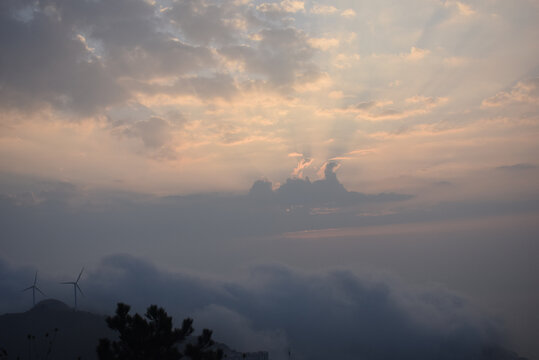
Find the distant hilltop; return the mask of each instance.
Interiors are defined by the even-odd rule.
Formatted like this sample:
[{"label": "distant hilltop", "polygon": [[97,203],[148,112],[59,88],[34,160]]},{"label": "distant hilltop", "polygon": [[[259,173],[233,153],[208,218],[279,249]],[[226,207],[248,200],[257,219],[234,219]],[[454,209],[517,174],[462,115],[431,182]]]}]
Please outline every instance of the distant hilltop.
[{"label": "distant hilltop", "polygon": [[[117,338],[117,334],[108,328],[105,315],[100,315],[74,309],[61,301],[54,299],[47,299],[38,303],[31,309],[22,313],[5,314],[0,316],[0,349],[6,350],[8,359],[24,358],[76,359],[80,357],[82,359],[97,360],[96,349],[99,339],[105,337],[111,339]],[[224,344],[216,343],[216,347],[222,349],[224,354],[223,360],[269,360],[269,354],[263,351],[247,353],[235,351]]]},{"label": "distant hilltop", "polygon": [[45,299],[47,300],[43,300],[34,306],[30,311],[35,312],[57,312],[72,311],[73,309],[63,302],[55,299]]},{"label": "distant hilltop", "polygon": [[116,335],[106,326],[105,316],[83,311],[76,311],[71,307],[61,301],[53,299],[48,299],[40,302],[31,309],[23,313],[3,314],[0,318],[0,347],[5,349],[9,358],[43,358],[47,357],[57,359],[97,359],[96,348],[99,338],[106,337],[112,338]]}]

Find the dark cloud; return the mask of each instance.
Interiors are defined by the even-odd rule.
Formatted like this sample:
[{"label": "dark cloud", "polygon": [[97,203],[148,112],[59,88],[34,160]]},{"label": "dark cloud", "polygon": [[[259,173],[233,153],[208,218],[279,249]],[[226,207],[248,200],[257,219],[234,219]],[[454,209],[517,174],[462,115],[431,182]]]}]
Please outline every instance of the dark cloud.
[{"label": "dark cloud", "polygon": [[[295,82],[305,83],[316,80],[320,72],[312,61],[313,49],[307,44],[307,36],[296,28],[256,20],[257,8],[232,2],[212,3],[196,0],[175,2],[171,4],[158,2],[153,5],[144,0],[80,1],[45,0],[38,2],[21,2],[9,0],[3,2],[0,17],[0,48],[2,52],[0,63],[1,105],[26,109],[48,104],[56,108],[90,115],[133,98],[137,90],[149,94],[171,93],[189,94],[205,99],[220,98],[229,99],[237,92],[236,79],[222,70],[214,54],[217,50],[230,59],[244,62],[248,79],[261,77],[276,88],[289,90]],[[167,78],[175,84],[171,86],[156,86],[153,80]],[[261,41],[252,41],[249,37],[252,32],[258,32]]]},{"label": "dark cloud", "polygon": [[12,14],[22,7],[18,2],[6,2],[0,14],[0,46],[2,53],[0,60],[0,81],[1,103],[5,106],[12,106],[23,108],[41,103],[49,103],[62,108],[72,109],[88,114],[99,108],[122,101],[126,95],[109,71],[96,56],[89,53],[76,32],[67,31],[66,25],[55,11],[45,7],[37,8],[32,13],[31,18],[26,21],[17,18]]},{"label": "dark cloud", "polygon": [[65,22],[84,34],[90,41],[94,41],[100,56],[104,65],[111,70],[115,77],[123,77],[127,76],[132,79],[147,80],[157,76],[176,76],[215,65],[211,52],[208,48],[189,45],[179,40],[171,30],[167,30],[165,21],[159,14],[158,9],[145,1],[139,0],[132,1],[124,0],[117,1],[98,1],[62,2],[59,7],[66,18]]},{"label": "dark cloud", "polygon": [[[117,301],[128,302],[139,312],[153,302],[162,306],[178,320],[186,316],[194,316],[197,325],[213,328],[216,340],[226,341],[231,347],[241,347],[247,337],[253,341],[246,350],[269,350],[272,359],[285,359],[288,348],[296,359],[359,359],[492,359],[487,351],[503,346],[501,331],[496,323],[474,311],[463,299],[446,291],[430,289],[408,289],[399,284],[385,280],[366,280],[343,270],[320,274],[302,274],[287,268],[273,266],[255,267],[243,283],[218,281],[182,274],[165,272],[146,262],[122,254],[106,258],[97,269],[85,272],[80,283],[87,296],[80,299],[80,308],[111,313]],[[33,269],[13,269],[0,260],[0,287],[3,291],[1,311],[24,311],[31,302],[19,290],[33,280]],[[51,296],[72,304],[71,292],[58,283],[59,278],[50,278],[41,274],[39,286]],[[506,356],[501,359],[512,359],[517,357]]]},{"label": "dark cloud", "polygon": [[375,194],[367,194],[351,191],[347,191],[339,181],[334,171],[339,163],[331,161],[324,166],[324,178],[316,181],[312,182],[307,178],[303,179],[299,178],[290,178],[275,191],[275,196],[278,202],[283,206],[303,206],[311,208],[314,207],[343,207],[361,204],[367,202],[392,201],[408,200],[411,196],[402,194],[389,193]]}]

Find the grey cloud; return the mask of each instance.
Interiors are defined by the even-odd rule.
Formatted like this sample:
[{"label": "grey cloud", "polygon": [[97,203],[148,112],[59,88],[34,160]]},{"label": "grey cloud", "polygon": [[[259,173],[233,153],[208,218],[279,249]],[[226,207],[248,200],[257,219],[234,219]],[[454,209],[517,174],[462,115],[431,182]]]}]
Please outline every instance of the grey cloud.
[{"label": "grey cloud", "polygon": [[415,96],[407,99],[398,107],[393,107],[393,102],[381,102],[373,101],[361,102],[355,105],[350,106],[345,109],[348,111],[357,114],[357,117],[373,120],[398,120],[411,117],[415,117],[429,113],[439,106],[443,104],[447,101],[448,98]]},{"label": "grey cloud", "polygon": [[[47,103],[58,109],[72,110],[85,114],[94,114],[132,99],[136,90],[151,94],[168,93],[188,93],[206,99],[218,98],[230,99],[237,91],[236,80],[231,74],[223,73],[214,54],[214,49],[231,59],[244,62],[250,82],[261,77],[274,89],[289,91],[295,83],[306,83],[316,80],[321,72],[312,60],[314,50],[308,45],[306,34],[280,21],[267,21],[257,7],[230,2],[177,1],[164,11],[159,11],[168,4],[158,2],[154,5],[142,0],[92,1],[80,1],[46,0],[38,2],[19,2],[10,0],[2,3],[0,41],[3,56],[0,60],[1,105],[27,109]],[[178,80],[174,86],[156,86],[149,81],[164,77]],[[262,40],[256,42],[247,37],[256,31]]]},{"label": "grey cloud", "polygon": [[205,99],[218,98],[229,99],[235,95],[238,91],[234,80],[231,76],[223,74],[217,74],[212,77],[201,77],[201,76],[189,79],[186,81],[190,86],[187,87],[193,90],[191,91],[199,97]]},{"label": "grey cloud", "polygon": [[139,0],[133,1],[119,0],[117,1],[104,1],[64,2],[61,7],[67,18],[66,22],[70,22],[77,28],[102,47],[103,61],[107,67],[111,68],[116,76],[128,76],[135,79],[150,79],[155,76],[172,75],[179,75],[216,64],[208,48],[189,45],[180,41],[172,32],[166,29],[166,24],[163,18],[159,16],[156,8],[145,1]]},{"label": "grey cloud", "polygon": [[148,80],[158,76],[177,76],[196,71],[216,64],[209,49],[201,47],[194,47],[171,39],[159,38],[154,41],[150,41],[146,44],[142,44],[133,48],[123,49],[116,49],[112,48],[108,50],[110,54],[110,67],[116,71],[119,75],[125,74],[129,76],[133,79]]},{"label": "grey cloud", "polygon": [[[256,342],[250,346],[265,346],[257,350],[270,350],[272,359],[285,359],[289,348],[297,359],[325,359],[329,358],[350,359],[364,358],[379,359],[517,359],[515,355],[502,349],[504,343],[499,326],[496,322],[479,314],[462,299],[446,291],[430,289],[410,289],[385,280],[366,280],[343,270],[320,274],[302,274],[287,268],[275,266],[255,267],[244,282],[223,282],[190,275],[165,272],[144,261],[124,255],[115,255],[105,259],[95,271],[86,271],[81,282],[87,296],[79,301],[82,308],[111,313],[117,301],[128,302],[138,311],[153,303],[163,306],[177,321],[186,316],[197,316],[202,319],[200,325],[214,328],[216,340],[226,340],[229,345],[240,348],[245,342],[244,335]],[[0,289],[4,290],[2,309],[24,311],[28,302],[18,289],[32,279],[32,269],[15,269],[0,260]],[[59,285],[56,278],[48,278],[41,273],[40,287],[50,295],[71,303],[71,293]],[[505,355],[493,358],[492,352]]]},{"label": "grey cloud", "polygon": [[303,1],[296,1],[282,0],[284,1],[263,2],[255,7],[260,12],[266,17],[273,20],[286,20],[286,18],[289,14],[294,13],[301,12],[305,11]]},{"label": "grey cloud", "polygon": [[[436,204],[427,208],[407,207],[405,201],[410,195],[392,193],[366,194],[346,190],[335,176],[311,182],[307,179],[289,179],[274,191],[269,181],[256,181],[248,194],[206,194],[159,197],[130,193],[92,192],[67,184],[37,186],[29,182],[27,186],[21,187],[25,180],[15,177],[18,181],[11,186],[12,190],[0,197],[0,224],[3,239],[0,250],[12,254],[20,254],[23,249],[31,247],[38,253],[42,251],[49,252],[53,249],[66,249],[85,256],[94,257],[105,251],[120,252],[128,243],[134,254],[162,254],[160,248],[155,248],[147,239],[154,239],[157,243],[174,248],[204,248],[211,243],[220,247],[227,247],[227,241],[235,238],[273,236],[288,232],[310,230],[425,222],[458,219],[473,219],[483,216],[532,213],[539,209],[537,199],[502,202],[461,202]],[[393,210],[373,215],[373,208],[379,209],[385,202],[384,208]]]},{"label": "grey cloud", "polygon": [[539,101],[539,77],[536,77],[520,81],[507,91],[502,91],[493,96],[486,99],[482,102],[483,107],[498,107],[506,105],[519,104],[531,104],[535,106]]},{"label": "grey cloud", "polygon": [[107,115],[109,123],[109,131],[115,136],[121,139],[136,139],[144,146],[138,148],[143,154],[158,160],[176,158],[177,154],[173,147],[173,133],[182,130],[185,119],[181,113],[177,112],[165,112],[160,115],[155,114],[150,109],[135,103],[131,103],[124,106],[119,106],[108,111]]},{"label": "grey cloud", "polygon": [[24,4],[16,2],[5,3],[1,15],[0,45],[3,55],[0,61],[0,78],[3,105],[24,108],[31,104],[48,103],[60,108],[90,114],[128,99],[131,95],[123,83],[129,79],[148,80],[158,76],[177,76],[215,65],[212,53],[208,48],[188,45],[176,39],[169,33],[162,31],[163,25],[154,8],[145,1],[82,1],[78,2],[45,1],[34,3],[31,15],[22,19],[15,14],[24,10]]},{"label": "grey cloud", "polygon": [[125,92],[116,83],[110,73],[95,57],[88,53],[84,45],[73,33],[66,31],[65,24],[53,13],[41,9],[33,13],[31,21],[16,20],[12,14],[18,7],[16,3],[8,3],[0,14],[0,46],[3,54],[0,60],[0,80],[3,105],[25,108],[30,105],[37,106],[41,102],[47,102],[62,108],[74,109],[84,113],[90,113],[101,107],[116,103],[126,98]]},{"label": "grey cloud", "polygon": [[[113,251],[120,251],[126,240],[142,252],[147,247],[146,236],[175,244],[182,238],[209,241],[240,236],[260,236],[280,234],[284,232],[360,225],[365,221],[373,221],[373,219],[362,219],[357,216],[357,211],[374,203],[402,201],[411,196],[400,194],[365,194],[347,191],[334,175],[325,179],[312,182],[306,179],[289,179],[273,192],[271,183],[256,182],[248,194],[204,194],[184,196],[150,197],[141,199],[140,195],[128,193],[121,195],[89,193],[80,189],[74,193],[71,188],[64,195],[46,190],[33,193],[40,201],[30,206],[24,207],[18,206],[32,189],[9,193],[0,198],[0,225],[4,230],[6,249],[19,249],[36,236],[44,240],[35,245],[41,248],[48,244],[52,247],[75,246],[69,239],[78,238],[77,243],[86,241],[93,245],[88,250],[88,254],[101,252],[104,244]],[[80,229],[94,229],[81,234]],[[331,212],[320,211],[331,207]]]},{"label": "grey cloud", "polygon": [[227,74],[217,73],[210,76],[193,76],[180,78],[171,85],[161,85],[142,83],[138,82],[133,84],[136,89],[144,93],[151,94],[158,93],[176,95],[192,95],[204,100],[210,100],[218,98],[229,100],[238,94],[239,90],[235,82],[234,78]]},{"label": "grey cloud", "polygon": [[237,31],[233,24],[234,21],[242,21],[242,7],[235,6],[229,2],[223,2],[211,4],[199,1],[187,0],[175,1],[172,6],[166,10],[166,14],[178,27],[187,39],[196,43],[207,44],[214,42],[222,44],[232,42],[237,35]]},{"label": "grey cloud", "polygon": [[158,148],[166,144],[170,138],[170,134],[171,126],[168,122],[160,118],[156,117],[151,117],[150,119],[136,122],[132,127],[126,130],[129,135],[133,135],[139,137],[147,147],[154,148]]},{"label": "grey cloud", "polygon": [[[324,171],[324,178],[313,182],[308,179],[295,178],[291,179],[290,178],[275,191],[275,196],[278,202],[283,206],[291,206],[298,205],[310,207],[345,207],[359,204],[363,202],[396,201],[409,199],[412,196],[401,194],[387,193],[371,195],[351,191],[347,191],[339,181],[334,171],[339,163],[332,161],[326,164]],[[254,186],[250,194],[257,195],[253,192]]]},{"label": "grey cloud", "polygon": [[320,75],[320,71],[312,60],[314,53],[314,49],[308,44],[306,35],[297,29],[289,27],[281,29],[264,29],[259,34],[261,37],[260,41],[253,46],[233,46],[223,47],[220,51],[223,55],[233,60],[237,60],[241,61],[245,64],[247,71],[260,75],[265,76],[272,85],[278,88],[286,88],[297,82],[305,81],[310,82],[316,79]]},{"label": "grey cloud", "polygon": [[368,101],[364,102],[361,102],[359,103],[355,106],[357,109],[366,110],[370,109],[376,106],[377,102],[375,101]]}]

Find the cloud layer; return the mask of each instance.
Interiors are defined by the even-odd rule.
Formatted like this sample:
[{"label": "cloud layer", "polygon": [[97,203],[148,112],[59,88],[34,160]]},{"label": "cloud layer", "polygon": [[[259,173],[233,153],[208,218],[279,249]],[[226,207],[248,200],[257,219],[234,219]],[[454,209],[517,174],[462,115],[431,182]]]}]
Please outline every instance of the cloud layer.
[{"label": "cloud layer", "polygon": [[[415,0],[413,15],[409,6],[388,1],[364,4],[282,1],[95,1],[66,2],[61,0],[29,1],[5,0],[1,6],[0,112],[2,171],[58,179],[85,185],[167,194],[218,190],[239,191],[259,177],[285,178],[296,164],[290,153],[300,153],[317,168],[333,158],[350,164],[342,169],[342,180],[353,188],[369,188],[370,192],[406,191],[400,178],[451,182],[450,176],[469,177],[474,168],[498,158],[491,168],[511,163],[533,163],[537,149],[531,140],[537,132],[536,60],[539,49],[535,44],[537,5],[526,1],[510,8],[501,3]],[[489,128],[480,133],[496,154],[477,153],[477,128]],[[409,160],[405,149],[413,149]],[[458,154],[448,159],[456,147]]]},{"label": "cloud layer", "polygon": [[[177,1],[168,6],[163,3],[151,3],[143,0],[110,2],[88,1],[73,3],[49,0],[37,2],[6,1],[2,5],[2,36],[0,42],[4,55],[1,60],[3,105],[23,109],[29,106],[51,105],[55,108],[74,111],[86,115],[94,115],[114,105],[137,98],[138,94],[153,96],[161,94],[190,94],[202,99],[218,96],[229,98],[243,80],[231,78],[232,72],[227,67],[227,62],[236,62],[250,74],[260,75],[261,84],[285,89],[298,81],[307,82],[319,74],[318,68],[312,61],[313,52],[304,33],[292,26],[281,28],[282,15],[275,15],[271,22],[265,20],[265,11],[258,11],[265,6],[256,7],[238,2],[210,3],[199,1]],[[280,5],[285,14],[295,4]],[[170,84],[157,86],[160,82]],[[215,86],[222,88],[217,92]]]},{"label": "cloud layer", "polygon": [[[178,320],[185,316],[195,316],[195,327],[208,326],[215,329],[215,338],[241,350],[269,350],[271,358],[284,360],[289,349],[298,359],[325,359],[331,356],[349,360],[364,357],[376,359],[389,359],[397,357],[405,359],[489,359],[488,351],[503,345],[498,325],[484,317],[480,316],[461,298],[439,289],[407,289],[396,283],[385,280],[364,279],[344,271],[319,274],[305,274],[281,267],[269,266],[254,268],[242,283],[213,281],[176,273],[166,273],[150,264],[134,258],[119,255],[105,258],[98,269],[86,273],[81,282],[87,297],[82,300],[81,307],[111,313],[117,300],[132,304],[138,312],[153,302],[163,306]],[[1,288],[4,295],[2,309],[23,310],[19,286],[32,277],[31,270],[15,269],[1,263]],[[53,296],[66,297],[59,285],[54,285],[54,280],[41,275],[39,286]]]}]

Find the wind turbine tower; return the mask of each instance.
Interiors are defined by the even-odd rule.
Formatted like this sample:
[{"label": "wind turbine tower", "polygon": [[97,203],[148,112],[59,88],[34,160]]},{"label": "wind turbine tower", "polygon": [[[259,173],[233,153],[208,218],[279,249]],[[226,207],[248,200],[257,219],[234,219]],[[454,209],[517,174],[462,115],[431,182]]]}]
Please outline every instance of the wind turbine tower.
[{"label": "wind turbine tower", "polygon": [[34,280],[33,285],[23,290],[24,291],[26,291],[32,289],[33,301],[33,306],[35,306],[35,292],[36,290],[44,296],[46,296],[37,286],[37,271],[36,271]]},{"label": "wind turbine tower", "polygon": [[82,268],[76,280],[77,281],[67,282],[63,282],[60,284],[69,284],[74,286],[74,309],[76,312],[77,308],[77,289],[84,297],[84,294],[78,284],[79,281],[83,272],[84,268]]}]

